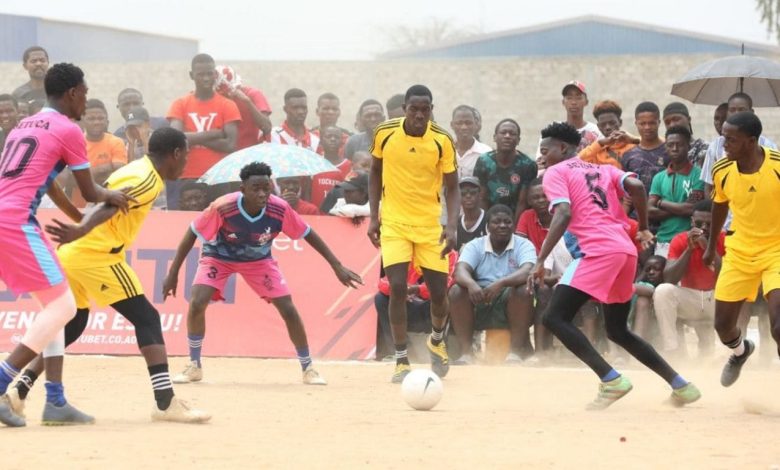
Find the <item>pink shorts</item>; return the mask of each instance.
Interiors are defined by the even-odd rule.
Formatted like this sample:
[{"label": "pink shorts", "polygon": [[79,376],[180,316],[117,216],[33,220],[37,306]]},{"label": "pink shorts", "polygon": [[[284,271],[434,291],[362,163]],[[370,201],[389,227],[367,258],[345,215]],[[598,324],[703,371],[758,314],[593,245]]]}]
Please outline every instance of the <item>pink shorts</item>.
[{"label": "pink shorts", "polygon": [[276,298],[290,295],[288,286],[275,260],[271,259],[266,259],[250,262],[236,262],[224,261],[213,257],[201,256],[194,281],[194,285],[204,285],[212,287],[218,291],[213,295],[212,300],[224,300],[222,292],[229,277],[235,273],[240,274],[246,282],[258,296],[269,301]]},{"label": "pink shorts", "polygon": [[637,256],[621,253],[607,255],[595,256],[576,259],[568,266],[560,280],[560,284],[568,285],[588,294],[596,301],[607,304],[619,304],[631,301],[634,291],[634,279],[636,275],[637,263]]},{"label": "pink shorts", "polygon": [[40,228],[34,224],[19,224],[0,223],[0,239],[3,243],[0,247],[0,278],[15,294],[42,291],[64,283],[65,279],[61,266],[53,248],[43,234]]}]

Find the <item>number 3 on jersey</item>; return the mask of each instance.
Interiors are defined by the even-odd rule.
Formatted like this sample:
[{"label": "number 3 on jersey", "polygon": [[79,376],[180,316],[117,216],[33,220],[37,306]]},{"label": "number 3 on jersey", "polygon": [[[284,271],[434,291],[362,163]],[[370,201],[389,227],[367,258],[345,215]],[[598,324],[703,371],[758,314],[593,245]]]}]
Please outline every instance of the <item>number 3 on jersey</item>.
[{"label": "number 3 on jersey", "polygon": [[590,173],[586,173],[585,177],[586,183],[591,194],[591,201],[603,210],[607,210],[609,205],[608,206],[607,196],[604,190],[596,184],[601,179],[601,174],[597,172]]},{"label": "number 3 on jersey", "polygon": [[30,162],[38,146],[38,140],[34,137],[24,137],[18,140],[14,140],[7,142],[5,149],[0,160],[0,177],[12,179],[20,176]]}]

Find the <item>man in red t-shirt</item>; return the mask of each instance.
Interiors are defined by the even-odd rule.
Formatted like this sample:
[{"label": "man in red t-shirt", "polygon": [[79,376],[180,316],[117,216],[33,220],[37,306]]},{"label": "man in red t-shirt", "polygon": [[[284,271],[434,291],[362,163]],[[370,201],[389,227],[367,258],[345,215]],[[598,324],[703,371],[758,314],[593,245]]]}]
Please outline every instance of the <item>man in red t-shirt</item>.
[{"label": "man in red t-shirt", "polygon": [[548,233],[552,217],[549,211],[549,202],[545,195],[541,182],[541,178],[536,178],[530,182],[527,196],[530,207],[523,212],[518,220],[515,230],[515,233],[530,240],[535,247],[538,255],[544,240]]},{"label": "man in red t-shirt", "polygon": [[173,102],[166,116],[172,127],[185,132],[190,148],[188,160],[181,178],[177,181],[171,181],[166,184],[167,207],[172,210],[178,209],[180,188],[189,181],[199,178],[210,168],[228,154],[235,151],[239,125],[241,118],[239,110],[234,102],[216,93],[214,87],[217,75],[213,58],[206,54],[198,54],[192,58],[190,76],[195,85],[195,90]]},{"label": "man in red t-shirt", "polygon": [[238,150],[252,146],[264,141],[264,137],[271,132],[272,126],[270,119],[271,108],[264,94],[259,90],[248,86],[242,83],[241,78],[231,66],[218,65],[216,68],[217,72],[216,91],[221,95],[232,100],[237,106],[241,116],[241,121],[238,127],[238,134],[236,148]]},{"label": "man in red t-shirt", "polygon": [[323,157],[332,163],[338,170],[319,174],[312,177],[311,188],[311,203],[319,208],[330,190],[334,188],[336,184],[345,180],[352,169],[352,165],[350,161],[339,154],[341,143],[341,130],[335,126],[329,126],[323,129],[320,145],[323,149]]},{"label": "man in red t-shirt", "polygon": [[671,240],[667,263],[663,276],[665,283],[656,286],[654,297],[654,306],[664,351],[679,351],[678,336],[676,325],[678,319],[693,322],[699,337],[699,356],[712,351],[713,340],[712,333],[715,310],[715,301],[713,293],[721,263],[721,259],[725,252],[724,241],[726,236],[722,232],[718,234],[717,254],[715,260],[715,270],[708,268],[701,260],[710,236],[712,201],[707,199],[696,204],[691,218],[692,224],[691,230],[677,235]]},{"label": "man in red t-shirt", "polygon": [[339,131],[340,145],[337,153],[343,157],[346,143],[348,139],[352,134],[351,132],[338,126],[337,123],[341,113],[340,106],[340,100],[335,94],[328,92],[321,94],[317,101],[317,107],[315,112],[319,119],[319,125],[312,128],[312,133],[320,137],[320,144],[317,149],[317,153],[322,155],[324,151],[322,140],[322,131],[328,127],[336,127]]}]

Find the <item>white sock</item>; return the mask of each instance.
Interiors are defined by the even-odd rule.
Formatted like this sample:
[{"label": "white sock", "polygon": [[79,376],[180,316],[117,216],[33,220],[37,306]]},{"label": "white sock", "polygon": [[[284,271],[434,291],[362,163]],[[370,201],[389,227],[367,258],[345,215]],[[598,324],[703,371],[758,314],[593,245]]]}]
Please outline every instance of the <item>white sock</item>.
[{"label": "white sock", "polygon": [[731,348],[732,353],[736,355],[736,356],[740,356],[744,354],[745,352],[744,340],[741,340],[738,346],[734,348]]}]

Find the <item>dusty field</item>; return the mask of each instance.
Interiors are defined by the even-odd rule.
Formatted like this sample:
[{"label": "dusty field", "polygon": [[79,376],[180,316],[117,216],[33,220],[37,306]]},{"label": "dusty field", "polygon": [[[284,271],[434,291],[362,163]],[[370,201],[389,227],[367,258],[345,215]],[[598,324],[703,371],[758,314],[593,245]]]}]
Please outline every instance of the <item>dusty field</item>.
[{"label": "dusty field", "polygon": [[[99,423],[89,427],[47,428],[38,423],[45,392],[40,382],[33,391],[28,406],[28,428],[16,429],[0,428],[2,469],[74,468],[436,468],[634,468],[771,469],[780,464],[780,448],[776,443],[780,417],[746,413],[745,399],[780,410],[780,368],[775,364],[763,370],[751,361],[738,384],[725,390],[718,383],[720,359],[697,369],[681,367],[682,372],[701,387],[705,397],[688,409],[677,410],[662,404],[669,391],[660,379],[634,366],[622,369],[634,382],[635,390],[612,408],[602,412],[585,412],[582,406],[594,396],[597,382],[586,369],[489,366],[454,367],[445,381],[444,399],[433,412],[414,412],[401,400],[398,386],[387,383],[393,367],[389,364],[319,363],[319,368],[332,384],[318,388],[301,385],[298,362],[283,360],[205,359],[205,383],[177,387],[178,395],[214,414],[212,423],[199,426],[151,423],[149,417],[153,402],[142,358],[71,356],[66,364],[67,393],[71,401],[97,417]],[[172,358],[172,368],[178,372],[185,359]]]}]

